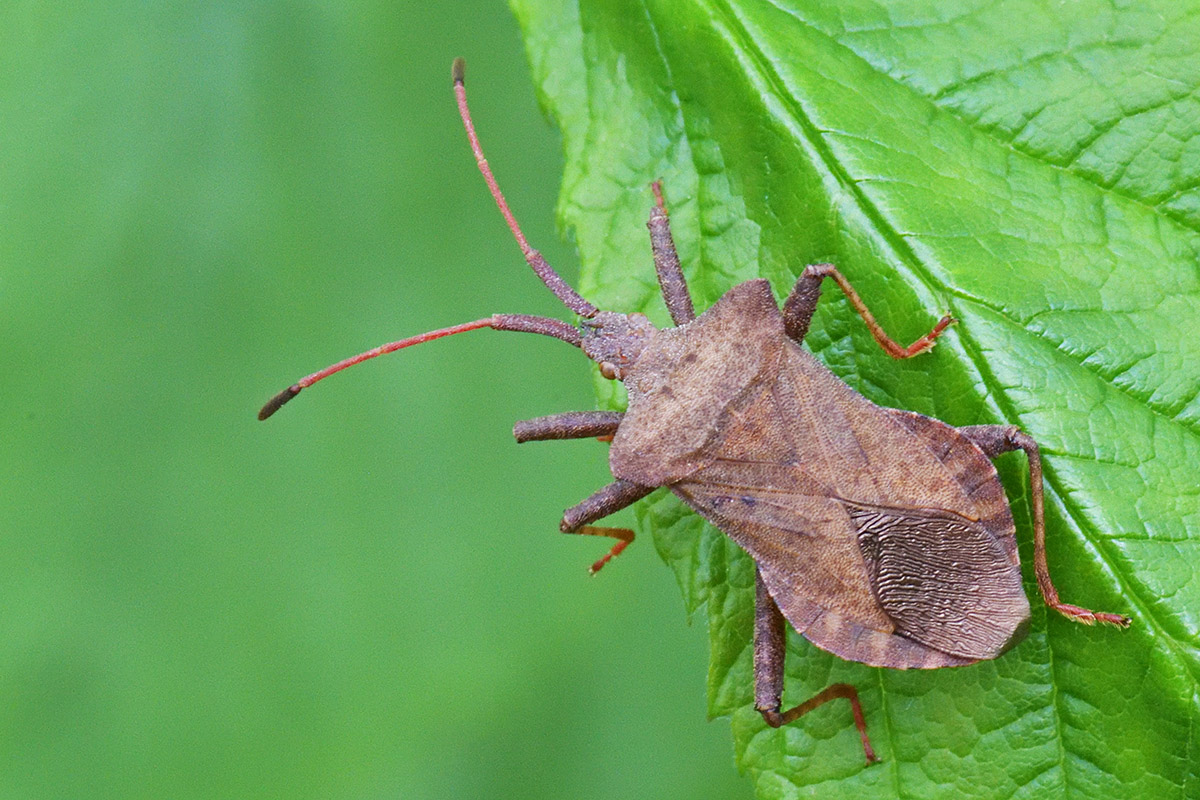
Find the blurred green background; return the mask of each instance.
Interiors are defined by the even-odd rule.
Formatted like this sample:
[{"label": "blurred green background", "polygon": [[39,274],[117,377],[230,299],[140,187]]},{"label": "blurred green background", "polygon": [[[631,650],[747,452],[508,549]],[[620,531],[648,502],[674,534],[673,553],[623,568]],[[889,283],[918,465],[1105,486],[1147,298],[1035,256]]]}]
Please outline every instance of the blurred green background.
[{"label": "blurred green background", "polygon": [[561,342],[483,330],[359,367],[307,393],[266,425],[253,418],[265,398],[305,373],[377,343],[501,311],[566,315],[527,270],[476,172],[451,99],[450,59],[467,57],[475,116],[489,156],[530,239],[571,278],[575,256],[552,222],[561,169],[558,137],[537,108],[515,22],[502,4],[135,2],[65,5],[19,2],[0,8],[0,486],[0,764],[0,796],[18,798],[749,797],[733,765],[727,724],[704,721],[704,631],[686,626],[677,587],[648,540],[639,542],[595,580],[585,569],[609,544],[556,533],[560,512],[608,480],[605,446],[589,441],[515,446],[509,430],[516,419],[593,406],[587,362]]}]

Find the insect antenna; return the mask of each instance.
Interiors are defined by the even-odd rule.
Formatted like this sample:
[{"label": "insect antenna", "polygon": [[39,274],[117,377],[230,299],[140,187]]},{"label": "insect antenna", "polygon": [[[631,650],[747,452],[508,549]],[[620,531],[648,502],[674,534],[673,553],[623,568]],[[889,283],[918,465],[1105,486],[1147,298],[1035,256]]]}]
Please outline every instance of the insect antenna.
[{"label": "insect antenna", "polygon": [[[498,314],[487,318],[433,331],[382,345],[338,362],[305,377],[273,397],[263,406],[258,415],[259,420],[266,420],[304,389],[325,378],[351,366],[382,355],[439,338],[481,328],[535,333],[560,339],[577,347],[581,347],[581,335],[575,327],[554,318],[514,314]],[[530,246],[508,206],[483,153],[469,112],[464,85],[465,62],[460,57],[453,62],[452,73],[457,104],[475,159],[492,195],[530,266],[545,285],[572,311],[584,318],[594,317],[599,310],[581,296],[555,272],[540,254]]]},{"label": "insect antenna", "polygon": [[529,245],[515,218],[511,212],[484,155],[470,115],[465,88],[465,61],[457,57],[452,64],[452,75],[458,108],[473,152],[478,166],[500,211],[513,234],[528,264],[547,287],[572,311],[584,318],[592,318],[598,313],[598,309],[575,291],[545,260],[540,253]]},{"label": "insect antenna", "polygon": [[577,347],[581,346],[581,335],[576,328],[560,320],[544,317],[514,314],[498,314],[490,317],[433,331],[382,345],[338,362],[305,377],[273,397],[263,406],[258,415],[259,420],[267,419],[304,389],[325,378],[351,366],[382,355],[439,338],[482,328],[533,333],[550,336],[564,341]]}]

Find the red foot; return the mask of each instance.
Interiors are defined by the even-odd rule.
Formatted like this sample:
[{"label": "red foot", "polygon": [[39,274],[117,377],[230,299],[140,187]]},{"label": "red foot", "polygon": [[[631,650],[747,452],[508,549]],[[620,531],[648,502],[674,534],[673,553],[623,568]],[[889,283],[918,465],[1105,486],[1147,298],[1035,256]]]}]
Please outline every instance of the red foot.
[{"label": "red foot", "polygon": [[889,354],[896,358],[907,358],[912,357],[932,348],[943,331],[952,324],[957,323],[956,319],[949,315],[944,315],[932,330],[905,348],[898,349],[898,352],[892,352],[889,348]]},{"label": "red foot", "polygon": [[629,542],[625,541],[618,541],[608,553],[594,563],[589,569],[589,574],[594,575],[600,571],[606,564],[621,553],[628,546]]},{"label": "red foot", "polygon": [[1053,607],[1067,617],[1082,624],[1091,625],[1098,623],[1112,625],[1123,628],[1130,627],[1131,619],[1127,616],[1103,612],[1096,612],[1073,605],[1061,603]]}]

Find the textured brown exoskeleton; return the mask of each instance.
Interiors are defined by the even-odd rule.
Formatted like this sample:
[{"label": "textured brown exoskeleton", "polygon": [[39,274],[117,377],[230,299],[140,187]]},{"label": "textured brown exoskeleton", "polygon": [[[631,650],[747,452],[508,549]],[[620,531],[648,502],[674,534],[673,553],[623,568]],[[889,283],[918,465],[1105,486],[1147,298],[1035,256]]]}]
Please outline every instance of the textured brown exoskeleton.
[{"label": "textured brown exoskeleton", "polygon": [[385,345],[306,377],[268,402],[258,417],[266,419],[303,388],[356,362],[446,335],[485,327],[550,335],[581,348],[608,378],[623,381],[628,391],[627,412],[575,411],[516,423],[517,442],[592,437],[611,439],[610,464],[615,481],[564,513],[562,532],[611,536],[619,542],[591,568],[598,570],[633,540],[633,531],[590,525],[665,486],[744,548],[757,564],[754,654],[756,707],[770,726],[780,727],[834,697],[849,699],[868,762],[874,760],[856,690],[838,683],[788,711],[781,711],[785,649],[785,619],[810,642],[844,659],[899,669],[957,666],[998,657],[1027,631],[1031,610],[1022,587],[1013,519],[991,458],[1019,448],[1027,454],[1030,470],[1036,580],[1046,603],[1074,621],[1128,626],[1128,618],[1061,603],[1049,576],[1045,555],[1041,460],[1036,442],[1014,426],[991,425],[956,428],[920,414],[877,406],[852,390],[799,345],[809,328],[824,277],[835,280],[883,348],[897,359],[927,351],[953,319],[944,316],[927,335],[902,348],[884,333],[845,278],[832,265],[807,266],[780,310],[766,280],[752,280],[734,287],[697,318],[680,269],[659,184],[648,223],[658,281],[675,327],[659,330],[644,315],[600,311],[569,287],[525,240],[485,161],[467,109],[462,62],[457,60],[452,71],[459,109],[481,172],[531,267],[552,292],[582,319],[580,328],[549,318],[502,314]]}]

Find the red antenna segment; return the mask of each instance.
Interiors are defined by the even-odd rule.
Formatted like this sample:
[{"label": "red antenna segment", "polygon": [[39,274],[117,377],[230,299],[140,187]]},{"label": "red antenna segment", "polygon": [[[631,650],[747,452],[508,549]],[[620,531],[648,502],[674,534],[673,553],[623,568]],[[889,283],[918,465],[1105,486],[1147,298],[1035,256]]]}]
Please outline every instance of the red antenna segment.
[{"label": "red antenna segment", "polygon": [[581,346],[581,335],[576,328],[560,320],[528,315],[498,314],[487,318],[425,333],[379,346],[336,363],[305,377],[273,397],[263,406],[258,415],[259,420],[267,419],[304,389],[346,368],[391,352],[447,336],[482,328],[534,333],[557,338],[577,347]]}]

